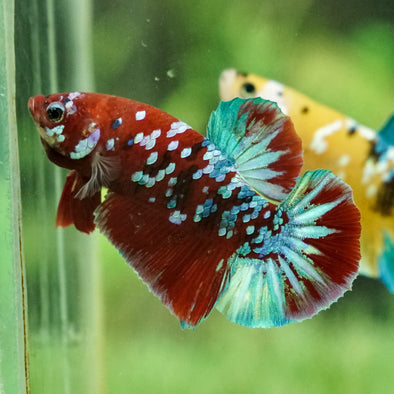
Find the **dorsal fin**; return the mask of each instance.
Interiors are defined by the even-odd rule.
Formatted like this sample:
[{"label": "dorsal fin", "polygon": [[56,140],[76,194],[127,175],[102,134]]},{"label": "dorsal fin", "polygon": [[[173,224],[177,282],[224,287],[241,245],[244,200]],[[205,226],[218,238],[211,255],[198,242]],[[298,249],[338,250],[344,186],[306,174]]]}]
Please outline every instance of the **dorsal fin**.
[{"label": "dorsal fin", "polygon": [[237,99],[220,103],[217,110],[212,113],[207,127],[207,138],[217,146],[230,159],[234,160],[234,165],[241,179],[265,198],[277,202],[282,201],[294,186],[302,165],[302,152],[301,141],[295,131],[290,118],[284,115],[275,103],[260,98],[250,99]]}]

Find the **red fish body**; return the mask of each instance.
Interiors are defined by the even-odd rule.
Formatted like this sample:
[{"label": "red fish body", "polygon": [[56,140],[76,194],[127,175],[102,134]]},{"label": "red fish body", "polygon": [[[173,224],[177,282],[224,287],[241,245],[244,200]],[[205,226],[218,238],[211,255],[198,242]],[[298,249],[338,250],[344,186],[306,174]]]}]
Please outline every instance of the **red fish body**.
[{"label": "red fish body", "polygon": [[[64,226],[74,224],[80,231],[89,232],[97,226],[111,241],[149,287],[185,326],[196,326],[215,306],[231,320],[252,327],[269,327],[308,317],[327,306],[348,288],[357,271],[359,255],[359,214],[352,201],[350,188],[329,172],[321,170],[307,173],[297,181],[302,166],[301,145],[290,120],[271,102],[259,99],[234,101],[221,104],[209,121],[207,139],[186,124],[156,108],[127,99],[106,95],[75,92],[30,98],[29,108],[38,127],[43,145],[50,160],[60,166],[70,169],[58,208],[57,225]],[[101,187],[109,189],[105,201],[101,202]]]}]

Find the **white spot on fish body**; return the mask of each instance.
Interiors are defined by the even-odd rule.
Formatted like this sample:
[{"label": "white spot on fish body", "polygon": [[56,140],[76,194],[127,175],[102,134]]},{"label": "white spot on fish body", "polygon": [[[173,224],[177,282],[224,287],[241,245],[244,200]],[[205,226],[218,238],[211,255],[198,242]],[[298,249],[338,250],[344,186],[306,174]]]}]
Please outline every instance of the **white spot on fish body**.
[{"label": "white spot on fish body", "polygon": [[344,154],[340,156],[338,160],[338,165],[341,167],[343,167],[347,166],[350,162],[351,157],[350,156],[349,154]]},{"label": "white spot on fish body", "polygon": [[96,125],[95,123],[91,123],[89,126],[88,130],[92,132],[92,134],[87,138],[79,141],[79,143],[75,146],[74,150],[76,151],[70,153],[70,157],[73,159],[79,159],[84,157],[91,153],[94,148],[96,145],[100,137],[100,130],[98,127],[95,131],[94,128]]},{"label": "white spot on fish body", "polygon": [[177,140],[175,140],[170,142],[167,149],[169,150],[167,151],[173,151],[177,149],[179,145],[179,141]]},{"label": "white spot on fish body", "polygon": [[131,179],[133,180],[131,181],[137,182],[141,180],[143,176],[143,172],[142,171],[138,171],[134,173],[133,172]]},{"label": "white spot on fish body", "polygon": [[166,174],[171,174],[175,169],[175,163],[169,163],[169,164],[166,168],[165,170]]},{"label": "white spot on fish body", "polygon": [[226,176],[226,174],[222,174],[220,175],[215,178],[216,182],[221,183],[219,182],[223,182]]},{"label": "white spot on fish body", "polygon": [[161,129],[156,129],[154,130],[153,130],[151,134],[152,138],[157,139],[161,134]]},{"label": "white spot on fish body", "polygon": [[164,179],[164,178],[166,174],[165,175],[165,170],[161,169],[162,170],[159,170],[156,176],[156,181],[158,182]]},{"label": "white spot on fish body", "polygon": [[65,140],[65,136],[64,135],[60,135],[57,137],[57,141],[59,142],[63,142]]},{"label": "white spot on fish body", "polygon": [[149,177],[146,183],[146,187],[148,188],[153,187],[156,181],[155,178],[151,177]]},{"label": "white spot on fish body", "polygon": [[59,125],[57,126],[56,126],[51,129],[50,130],[47,126],[46,129],[45,127],[46,133],[49,137],[53,137],[55,134],[58,135],[62,134],[65,126],[63,125]]},{"label": "white spot on fish body", "polygon": [[135,117],[136,120],[139,121],[144,119],[146,115],[146,111],[144,110],[136,112]]},{"label": "white spot on fish body", "polygon": [[203,159],[204,160],[209,160],[213,158],[214,156],[214,152],[212,151],[208,151],[204,154]]},{"label": "white spot on fish body", "polygon": [[100,129],[97,128],[87,139],[88,141],[88,148],[90,148],[92,150],[95,146],[100,138]]},{"label": "white spot on fish body", "polygon": [[168,185],[171,186],[175,186],[177,182],[177,177],[171,177],[169,181],[168,180]]},{"label": "white spot on fish body", "polygon": [[77,107],[72,103],[74,102],[70,100],[65,103],[65,107],[67,114],[67,116],[71,115],[77,112]]},{"label": "white spot on fish body", "polygon": [[251,217],[251,215],[249,214],[245,214],[242,219],[242,220],[244,223],[248,223],[250,221]]},{"label": "white spot on fish body", "polygon": [[363,125],[358,124],[355,120],[351,118],[347,118],[345,121],[345,127],[349,130],[356,130],[358,134],[359,134],[364,138],[369,141],[371,141],[375,140],[377,135],[376,131],[370,128]]},{"label": "white spot on fish body", "polygon": [[368,198],[372,198],[376,196],[378,190],[376,185],[372,184],[370,186],[369,184],[367,188],[366,189],[366,197]]},{"label": "white spot on fish body", "polygon": [[202,173],[203,174],[201,169],[198,169],[192,176],[192,178],[196,180],[201,178],[202,177]]},{"label": "white spot on fish body", "polygon": [[171,213],[169,217],[169,221],[174,224],[180,225],[182,222],[186,220],[187,216],[186,214],[180,214],[182,213],[178,210],[177,210],[172,213]]},{"label": "white spot on fish body", "polygon": [[222,227],[220,229],[219,227],[218,234],[219,236],[223,236],[226,235],[226,228]]},{"label": "white spot on fish body", "polygon": [[114,139],[112,138],[113,139],[109,139],[106,144],[106,150],[114,150]]},{"label": "white spot on fish body", "polygon": [[149,174],[143,174],[143,175],[139,182],[137,182],[141,185],[146,185],[148,183],[149,179],[150,179]]},{"label": "white spot on fish body", "polygon": [[[150,150],[151,149],[155,146],[156,142],[156,139],[149,139],[146,144],[145,147],[146,150]],[[141,144],[142,146],[142,143]]]},{"label": "white spot on fish body", "polygon": [[315,131],[313,139],[311,142],[310,147],[315,153],[320,154],[324,153],[328,147],[328,142],[327,144],[326,138],[338,131],[344,126],[343,121],[340,119],[321,127]]},{"label": "white spot on fish body", "polygon": [[80,96],[82,94],[79,92],[70,92],[68,96],[69,100],[71,100],[71,101]]},{"label": "white spot on fish body", "polygon": [[214,168],[214,165],[208,164],[202,171],[203,174],[208,174],[212,172]]},{"label": "white spot on fish body", "polygon": [[184,148],[181,152],[181,158],[185,158],[189,157],[192,151],[191,147],[186,147],[188,148]]},{"label": "white spot on fish body", "polygon": [[288,112],[287,104],[283,96],[284,91],[285,87],[284,85],[274,80],[269,80],[263,87],[263,89],[256,93],[256,96],[269,100],[276,102],[279,107],[284,114],[287,114]]},{"label": "white spot on fish body", "polygon": [[142,132],[138,133],[137,133],[134,139],[134,143],[136,144],[142,141],[143,137],[144,136]]},{"label": "white spot on fish body", "polygon": [[185,123],[181,121],[176,121],[178,122],[173,122],[170,129],[167,133],[167,137],[169,138],[173,137],[177,134],[181,134],[185,132],[187,130],[192,128]]},{"label": "white spot on fish body", "polygon": [[250,227],[249,225],[246,229],[247,236],[248,235],[250,235],[254,233],[255,229],[255,228],[252,224]]},{"label": "white spot on fish body", "polygon": [[369,141],[373,141],[375,140],[377,135],[376,131],[368,127],[361,125],[359,125],[357,129],[357,132],[363,137]]},{"label": "white spot on fish body", "polygon": [[158,156],[158,152],[152,152],[148,158],[147,161],[147,165],[149,165],[154,164],[157,160]]}]

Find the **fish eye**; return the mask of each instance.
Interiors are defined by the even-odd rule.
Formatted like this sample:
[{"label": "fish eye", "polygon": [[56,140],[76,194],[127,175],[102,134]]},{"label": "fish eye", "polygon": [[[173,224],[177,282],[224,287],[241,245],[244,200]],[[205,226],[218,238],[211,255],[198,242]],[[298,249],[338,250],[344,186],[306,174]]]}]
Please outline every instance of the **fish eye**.
[{"label": "fish eye", "polygon": [[65,108],[62,103],[58,102],[54,102],[50,104],[49,104],[47,108],[46,107],[46,112],[49,120],[54,123],[58,123],[63,119],[65,111]]},{"label": "fish eye", "polygon": [[248,83],[244,83],[241,87],[241,92],[242,96],[246,97],[250,97],[253,96],[256,90],[255,86],[251,83],[247,82]]}]

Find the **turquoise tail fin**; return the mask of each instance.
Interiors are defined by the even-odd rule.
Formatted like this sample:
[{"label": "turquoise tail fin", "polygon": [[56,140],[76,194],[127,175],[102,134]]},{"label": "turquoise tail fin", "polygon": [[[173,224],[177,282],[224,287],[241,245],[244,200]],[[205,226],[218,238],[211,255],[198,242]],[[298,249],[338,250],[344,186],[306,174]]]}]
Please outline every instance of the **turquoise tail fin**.
[{"label": "turquoise tail fin", "polygon": [[376,153],[381,154],[386,152],[390,146],[394,146],[394,113],[388,120],[379,132],[378,135],[377,142],[375,148]]},{"label": "turquoise tail fin", "polygon": [[382,128],[379,132],[379,136],[389,145],[394,145],[394,113],[391,117]]}]

